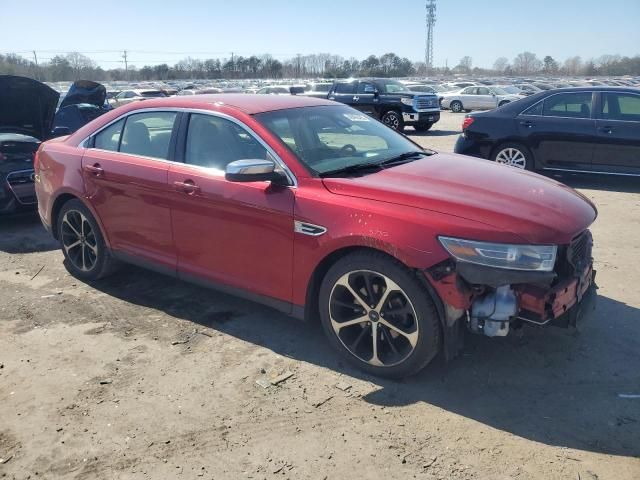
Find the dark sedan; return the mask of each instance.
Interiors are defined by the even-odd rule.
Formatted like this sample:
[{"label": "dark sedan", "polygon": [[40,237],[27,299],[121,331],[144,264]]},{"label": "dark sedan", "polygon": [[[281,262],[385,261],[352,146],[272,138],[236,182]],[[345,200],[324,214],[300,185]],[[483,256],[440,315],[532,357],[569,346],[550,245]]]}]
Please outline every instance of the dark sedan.
[{"label": "dark sedan", "polygon": [[542,92],[491,111],[468,114],[463,122],[463,132],[456,144],[454,152],[488,159],[522,169],[535,170],[549,170],[627,175],[640,175],[640,90],[632,88],[604,87],[583,87]]}]

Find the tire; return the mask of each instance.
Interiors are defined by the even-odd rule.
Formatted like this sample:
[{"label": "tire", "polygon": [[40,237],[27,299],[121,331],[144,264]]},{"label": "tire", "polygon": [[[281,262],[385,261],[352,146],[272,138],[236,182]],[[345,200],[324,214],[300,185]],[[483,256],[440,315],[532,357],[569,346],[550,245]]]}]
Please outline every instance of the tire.
[{"label": "tire", "polygon": [[383,114],[381,118],[381,122],[394,130],[402,132],[404,128],[404,122],[401,114],[393,110],[390,110]]},{"label": "tire", "polygon": [[[329,269],[320,287],[319,299],[321,324],[330,342],[349,362],[368,373],[386,378],[401,378],[415,374],[425,367],[439,352],[441,343],[441,333],[438,313],[429,293],[411,271],[395,259],[379,252],[359,251],[348,255],[339,260]],[[375,343],[372,331],[376,332]]]},{"label": "tire", "polygon": [[420,123],[412,125],[417,132],[425,132],[429,130],[430,130],[433,125],[433,123]]},{"label": "tire", "polygon": [[71,275],[84,281],[94,281],[105,277],[114,272],[117,263],[106,247],[102,233],[95,219],[89,209],[79,200],[73,199],[64,204],[59,213],[56,227],[65,260],[64,264]]},{"label": "tire", "polygon": [[504,101],[500,102],[498,106],[498,108],[510,103],[509,99]]},{"label": "tire", "polygon": [[450,102],[450,110],[455,113],[460,113],[464,110],[463,106],[461,102],[457,100]]},{"label": "tire", "polygon": [[492,160],[500,164],[506,165],[525,170],[534,171],[534,161],[533,156],[528,148],[523,145],[516,143],[504,143],[497,147],[494,151],[492,156]]}]

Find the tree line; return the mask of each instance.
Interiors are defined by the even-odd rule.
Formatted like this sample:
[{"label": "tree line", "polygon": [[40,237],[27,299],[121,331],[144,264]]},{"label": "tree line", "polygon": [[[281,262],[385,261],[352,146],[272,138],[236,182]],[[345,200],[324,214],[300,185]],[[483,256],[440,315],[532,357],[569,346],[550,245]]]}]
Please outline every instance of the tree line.
[{"label": "tree line", "polygon": [[279,60],[270,55],[234,56],[226,58],[199,59],[188,57],[172,65],[165,63],[137,68],[133,66],[104,69],[88,56],[78,52],[72,52],[65,55],[58,55],[43,63],[37,64],[33,61],[17,54],[0,55],[0,74],[8,74],[28,76],[49,82],[89,79],[100,81],[118,81],[202,79],[319,78],[338,78],[371,76],[380,77],[431,76],[463,74],[511,76],[546,75],[592,76],[604,75],[609,76],[640,75],[640,55],[629,57],[617,55],[605,55],[595,59],[583,60],[580,56],[569,57],[561,63],[549,55],[540,59],[533,52],[522,52],[510,61],[505,57],[497,58],[492,68],[473,67],[473,58],[465,55],[454,68],[437,68],[428,70],[424,62],[413,62],[394,53],[387,53],[381,56],[371,55],[361,60],[330,54],[299,55],[285,60]]}]

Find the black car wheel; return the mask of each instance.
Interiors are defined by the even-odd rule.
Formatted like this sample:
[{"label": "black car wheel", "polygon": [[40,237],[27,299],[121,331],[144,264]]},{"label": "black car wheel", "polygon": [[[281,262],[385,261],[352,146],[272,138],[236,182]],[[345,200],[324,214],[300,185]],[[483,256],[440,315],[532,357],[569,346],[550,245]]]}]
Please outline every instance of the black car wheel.
[{"label": "black car wheel", "polygon": [[450,107],[451,111],[455,113],[459,113],[463,111],[463,106],[461,102],[456,100],[450,103]]},{"label": "black car wheel", "polygon": [[95,219],[87,207],[80,200],[71,200],[64,204],[58,216],[57,229],[59,241],[60,240],[67,270],[73,275],[78,278],[89,281],[100,279],[112,272],[115,262],[106,247],[103,236]]},{"label": "black car wheel", "polygon": [[494,152],[493,159],[496,163],[510,166],[521,169],[533,170],[533,159],[529,150],[522,145],[515,143],[501,144]]},{"label": "black car wheel", "polygon": [[397,131],[402,131],[404,127],[404,123],[402,117],[398,112],[392,110],[387,112],[382,116],[381,121],[387,126]]},{"label": "black car wheel", "polygon": [[330,341],[349,361],[371,374],[393,378],[403,377],[416,373],[429,363],[438,354],[440,343],[440,327],[437,310],[427,291],[407,268],[395,260],[383,254],[363,251],[348,255],[332,266],[324,278],[320,291],[320,315],[324,330]]},{"label": "black car wheel", "polygon": [[429,130],[433,125],[433,123],[418,123],[420,124],[415,124],[413,125],[415,130],[419,132],[425,132]]}]

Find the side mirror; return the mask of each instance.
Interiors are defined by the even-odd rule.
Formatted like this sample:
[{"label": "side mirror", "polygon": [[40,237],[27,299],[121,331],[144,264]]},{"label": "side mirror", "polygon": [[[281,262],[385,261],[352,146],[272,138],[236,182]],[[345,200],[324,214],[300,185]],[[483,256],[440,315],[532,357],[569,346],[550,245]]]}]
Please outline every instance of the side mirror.
[{"label": "side mirror", "polygon": [[233,182],[248,182],[269,181],[281,185],[289,185],[288,177],[277,167],[275,162],[271,160],[255,159],[249,159],[247,160],[239,160],[231,162],[226,166],[225,176],[226,180]]},{"label": "side mirror", "polygon": [[59,126],[54,128],[51,134],[52,137],[59,137],[69,135],[72,133],[69,127],[63,126]]}]

